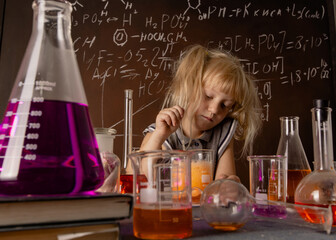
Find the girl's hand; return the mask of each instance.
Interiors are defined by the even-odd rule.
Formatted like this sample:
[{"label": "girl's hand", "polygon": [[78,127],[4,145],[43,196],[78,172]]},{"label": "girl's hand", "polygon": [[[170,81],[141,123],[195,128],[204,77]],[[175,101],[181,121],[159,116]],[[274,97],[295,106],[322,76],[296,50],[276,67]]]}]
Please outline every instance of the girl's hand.
[{"label": "girl's hand", "polygon": [[165,138],[169,137],[172,133],[176,131],[179,127],[184,114],[184,109],[179,106],[176,105],[176,106],[169,108],[164,109],[160,111],[156,118],[156,132]]}]

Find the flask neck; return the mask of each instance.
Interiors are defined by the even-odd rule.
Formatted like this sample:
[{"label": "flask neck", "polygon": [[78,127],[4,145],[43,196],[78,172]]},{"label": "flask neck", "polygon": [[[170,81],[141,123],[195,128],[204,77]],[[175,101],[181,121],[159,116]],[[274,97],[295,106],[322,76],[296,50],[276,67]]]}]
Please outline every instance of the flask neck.
[{"label": "flask neck", "polygon": [[287,116],[285,117],[280,117],[281,135],[280,140],[278,145],[277,154],[282,155],[287,157],[287,164],[288,170],[311,170],[299,135],[299,117],[295,116]]},{"label": "flask neck", "polygon": [[328,170],[333,169],[333,142],[332,135],[331,112],[331,108],[327,107],[321,108],[314,108],[311,110],[312,114],[312,118],[313,134],[314,156],[314,170]]},{"label": "flask neck", "polygon": [[281,129],[281,136],[298,136],[299,134],[299,117],[293,116],[295,117],[280,117]]},{"label": "flask neck", "polygon": [[70,3],[66,2],[45,0],[35,0],[33,3],[34,16],[33,33],[37,34],[41,34],[43,31],[43,40],[49,42],[50,44],[59,48],[72,49],[71,28],[71,16],[72,8]]}]

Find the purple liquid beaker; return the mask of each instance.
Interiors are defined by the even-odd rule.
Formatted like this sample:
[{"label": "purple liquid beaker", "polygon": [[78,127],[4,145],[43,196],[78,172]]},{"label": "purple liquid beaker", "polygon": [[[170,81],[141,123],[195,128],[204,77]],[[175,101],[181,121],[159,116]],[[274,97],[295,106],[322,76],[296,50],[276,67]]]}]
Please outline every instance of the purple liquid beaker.
[{"label": "purple liquid beaker", "polygon": [[[73,193],[87,191],[98,188],[103,183],[103,170],[97,144],[95,139],[86,105],[59,101],[17,102],[9,103],[6,112],[0,131],[0,162],[2,167],[0,175],[0,195],[44,194],[50,194]],[[15,150],[21,152],[19,162],[17,167],[18,171],[16,178],[7,180],[4,176],[4,161],[13,161],[6,156],[6,151],[11,147],[19,147],[17,146],[9,146],[9,141],[14,138],[22,138],[23,143],[20,149]],[[30,109],[27,113],[17,111],[19,104],[30,104]],[[27,126],[19,126],[17,118],[26,118]],[[25,128],[24,136],[20,135],[19,128]]]}]

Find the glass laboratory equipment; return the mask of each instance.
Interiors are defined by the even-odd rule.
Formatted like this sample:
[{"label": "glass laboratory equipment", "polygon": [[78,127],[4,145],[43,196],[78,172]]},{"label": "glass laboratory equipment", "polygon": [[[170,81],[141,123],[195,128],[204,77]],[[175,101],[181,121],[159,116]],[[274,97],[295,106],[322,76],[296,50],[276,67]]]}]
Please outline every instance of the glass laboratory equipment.
[{"label": "glass laboratory equipment", "polygon": [[104,192],[118,192],[120,188],[120,160],[118,156],[113,152],[115,135],[116,134],[116,130],[112,128],[95,128],[95,133],[102,161],[104,170],[104,184],[98,189],[95,191]]},{"label": "glass laboratory equipment", "polygon": [[[333,225],[336,226],[336,173],[333,164],[333,144],[332,133],[331,112],[332,110],[329,106],[329,101],[318,99],[314,101],[314,106],[311,111],[312,113],[313,140],[314,150],[314,171],[302,179],[295,192],[295,203],[312,206],[327,207],[331,207],[333,210]],[[312,219],[316,216],[312,214]]]},{"label": "glass laboratory equipment", "polygon": [[128,154],[132,152],[132,126],[133,126],[132,122],[133,118],[132,119],[133,109],[133,90],[129,89],[124,90],[125,96],[125,100],[124,105],[125,109],[124,114],[124,140],[123,159],[121,171],[120,176],[120,192],[123,193],[132,193],[133,189],[133,178],[131,166],[128,161]]},{"label": "glass laboratory equipment", "polygon": [[301,179],[310,173],[311,171],[304,149],[299,135],[299,117],[295,116],[290,116],[286,117],[284,116],[280,118],[281,134],[279,142],[277,151],[277,155],[282,155],[286,157],[287,161],[286,167],[287,173],[286,183],[287,187],[287,192],[286,201],[290,203],[294,203],[294,196],[295,190],[297,186]]},{"label": "glass laboratory equipment", "polygon": [[[266,205],[273,209],[276,208],[282,211],[281,215],[276,214],[262,215],[258,214],[255,208],[259,208],[260,200],[253,197],[243,185],[234,181],[226,179],[220,179],[209,184],[205,189],[202,195],[201,200],[200,207],[203,218],[209,225],[218,230],[227,231],[234,231],[244,226],[249,221],[254,221],[259,220],[292,225],[294,226],[310,228],[319,231],[324,231],[329,234],[331,231],[333,219],[331,208],[325,208],[303,205],[299,205],[277,201],[264,200],[263,207]],[[314,214],[314,219],[309,218],[307,213]]]},{"label": "glass laboratory equipment", "polygon": [[192,191],[192,199],[193,205],[199,205],[202,192],[207,185],[213,181],[214,171],[214,151],[211,149],[193,149],[189,150],[191,157],[191,169]]},{"label": "glass laboratory equipment", "polygon": [[14,84],[0,130],[0,195],[50,194],[73,193],[95,190],[103,183],[104,173],[98,148],[88,111],[88,105],[74,51],[71,36],[71,16],[72,6],[68,1],[35,0],[32,5],[34,14],[32,34],[25,54]]},{"label": "glass laboratory equipment", "polygon": [[[286,160],[284,156],[280,155],[254,155],[246,157],[249,162],[250,192],[252,196],[258,199],[265,200],[269,200],[286,202],[286,187],[285,183],[286,175]],[[268,208],[264,209],[260,206],[259,211],[261,212],[265,211],[267,214]]]},{"label": "glass laboratory equipment", "polygon": [[134,172],[133,175],[134,179],[133,184],[134,207],[133,212],[133,229],[135,237],[145,239],[177,239],[189,237],[192,233],[192,211],[190,153],[187,151],[180,151],[158,150],[156,151],[150,151],[136,152],[128,155],[131,161]]}]

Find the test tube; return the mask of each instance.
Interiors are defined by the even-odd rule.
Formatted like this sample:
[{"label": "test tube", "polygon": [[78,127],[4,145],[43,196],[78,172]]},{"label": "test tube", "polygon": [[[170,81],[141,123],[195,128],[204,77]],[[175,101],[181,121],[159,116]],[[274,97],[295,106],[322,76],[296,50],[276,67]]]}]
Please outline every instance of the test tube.
[{"label": "test tube", "polygon": [[128,154],[133,151],[132,150],[132,124],[133,104],[133,90],[131,89],[127,89],[124,91],[125,95],[125,103],[124,130],[124,138],[123,167],[123,171],[126,171],[128,160]]}]

